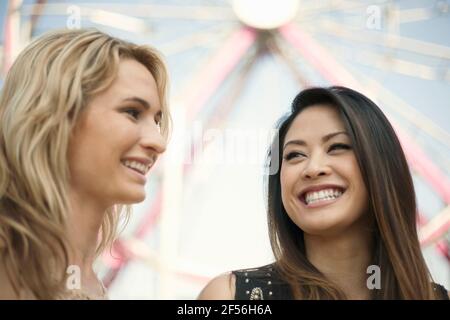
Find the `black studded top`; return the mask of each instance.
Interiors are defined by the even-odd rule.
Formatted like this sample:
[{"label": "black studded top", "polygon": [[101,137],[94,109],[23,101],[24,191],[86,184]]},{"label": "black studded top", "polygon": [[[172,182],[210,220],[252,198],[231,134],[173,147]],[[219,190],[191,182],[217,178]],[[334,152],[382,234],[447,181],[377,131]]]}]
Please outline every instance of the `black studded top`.
[{"label": "black studded top", "polygon": [[293,298],[290,287],[286,282],[281,279],[275,268],[274,264],[270,264],[258,268],[237,270],[232,272],[236,277],[236,281],[235,300],[292,300]]},{"label": "black studded top", "polygon": [[[257,268],[236,270],[232,272],[236,277],[235,300],[292,300],[293,296],[290,287],[280,276],[276,269],[275,264],[270,264]],[[446,290],[442,285],[434,284],[434,289],[440,292],[443,300],[449,300],[449,298]]]}]

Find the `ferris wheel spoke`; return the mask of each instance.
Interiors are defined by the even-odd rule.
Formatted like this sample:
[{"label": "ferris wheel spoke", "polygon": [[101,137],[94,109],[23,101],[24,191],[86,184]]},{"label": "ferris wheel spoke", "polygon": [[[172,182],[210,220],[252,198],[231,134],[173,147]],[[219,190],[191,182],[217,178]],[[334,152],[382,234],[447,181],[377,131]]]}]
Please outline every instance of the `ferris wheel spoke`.
[{"label": "ferris wheel spoke", "polygon": [[450,47],[438,44],[394,34],[382,34],[366,29],[345,26],[336,22],[321,19],[323,20],[318,21],[314,29],[314,33],[322,33],[331,35],[339,38],[357,42],[370,44],[376,46],[381,46],[385,48],[408,51],[423,55],[443,59],[450,60]]},{"label": "ferris wheel spoke", "polygon": [[[166,19],[204,20],[207,21],[235,21],[236,18],[231,8],[216,6],[192,6],[144,4],[95,3],[94,3],[82,3],[76,6],[80,8],[83,15],[88,15],[95,14],[95,10],[108,11],[112,13],[118,13],[137,18]],[[68,8],[73,7],[75,4],[67,3],[49,3],[47,4],[23,5],[23,15],[31,15],[36,10],[42,10],[42,15],[59,16],[64,16],[68,15]]]}]

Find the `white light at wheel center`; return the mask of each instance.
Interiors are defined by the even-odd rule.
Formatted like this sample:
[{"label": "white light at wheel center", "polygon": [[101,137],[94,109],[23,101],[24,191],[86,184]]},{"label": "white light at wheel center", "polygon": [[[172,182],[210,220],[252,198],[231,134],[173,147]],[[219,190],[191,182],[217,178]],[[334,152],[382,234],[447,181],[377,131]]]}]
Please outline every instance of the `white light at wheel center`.
[{"label": "white light at wheel center", "polygon": [[299,0],[232,0],[232,6],[235,13],[242,22],[252,27],[260,29],[274,29],[286,24],[296,16],[299,5]]}]

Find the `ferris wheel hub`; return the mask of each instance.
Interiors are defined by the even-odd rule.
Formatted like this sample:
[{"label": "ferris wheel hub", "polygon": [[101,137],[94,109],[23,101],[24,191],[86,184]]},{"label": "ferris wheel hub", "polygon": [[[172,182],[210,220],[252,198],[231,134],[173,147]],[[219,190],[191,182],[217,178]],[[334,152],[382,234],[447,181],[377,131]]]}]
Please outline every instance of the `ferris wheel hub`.
[{"label": "ferris wheel hub", "polygon": [[233,0],[232,5],[233,9],[239,20],[245,24],[254,28],[267,30],[268,29],[274,29],[283,26],[292,20],[297,14],[299,7],[299,0]]}]

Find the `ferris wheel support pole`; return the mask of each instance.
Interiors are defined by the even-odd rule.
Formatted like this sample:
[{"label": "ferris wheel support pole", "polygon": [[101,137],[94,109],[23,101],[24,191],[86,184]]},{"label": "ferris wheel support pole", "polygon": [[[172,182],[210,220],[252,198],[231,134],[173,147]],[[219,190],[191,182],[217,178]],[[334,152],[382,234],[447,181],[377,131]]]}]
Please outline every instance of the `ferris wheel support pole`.
[{"label": "ferris wheel support pole", "polygon": [[159,271],[158,299],[173,299],[176,288],[176,280],[174,270],[178,263],[178,254],[180,227],[180,220],[182,219],[183,181],[183,161],[184,151],[183,136],[186,132],[185,121],[185,108],[175,105],[173,109],[173,121],[174,125],[173,138],[164,157],[165,158],[163,171],[162,190],[162,203],[160,215],[159,250],[158,254],[161,262],[161,267]]}]

